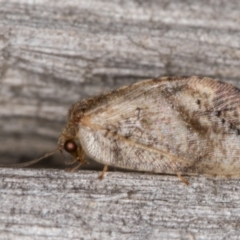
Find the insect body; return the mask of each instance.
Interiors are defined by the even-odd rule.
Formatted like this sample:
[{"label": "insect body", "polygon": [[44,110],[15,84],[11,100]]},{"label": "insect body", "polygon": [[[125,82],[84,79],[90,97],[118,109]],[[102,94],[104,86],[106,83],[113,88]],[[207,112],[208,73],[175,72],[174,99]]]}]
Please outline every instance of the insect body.
[{"label": "insect body", "polygon": [[60,149],[64,149],[72,155],[80,164],[86,163],[86,155],[103,164],[133,170],[172,174],[202,174],[224,176],[240,176],[240,91],[231,85],[208,78],[190,77],[165,77],[157,79],[142,81],[96,97],[81,101],[73,105],[69,112],[68,122],[61,135],[58,144]]}]

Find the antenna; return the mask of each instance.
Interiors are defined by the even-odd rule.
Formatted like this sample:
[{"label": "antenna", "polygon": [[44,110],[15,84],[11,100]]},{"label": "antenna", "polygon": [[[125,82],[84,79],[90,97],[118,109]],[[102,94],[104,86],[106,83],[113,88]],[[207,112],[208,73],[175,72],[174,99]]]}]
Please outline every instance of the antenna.
[{"label": "antenna", "polygon": [[11,164],[0,164],[0,167],[9,167],[16,168],[21,167],[19,168],[24,167],[26,167],[34,164],[54,154],[55,153],[60,150],[59,146],[58,148],[51,152],[46,153],[45,155],[39,158],[23,163]]}]

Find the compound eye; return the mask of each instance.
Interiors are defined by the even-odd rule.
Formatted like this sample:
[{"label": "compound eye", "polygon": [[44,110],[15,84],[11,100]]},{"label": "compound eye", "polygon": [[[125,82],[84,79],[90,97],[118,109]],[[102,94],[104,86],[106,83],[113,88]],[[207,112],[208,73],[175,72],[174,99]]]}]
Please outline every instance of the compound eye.
[{"label": "compound eye", "polygon": [[67,152],[72,153],[76,151],[77,149],[77,144],[72,140],[67,140],[64,144],[64,148]]}]

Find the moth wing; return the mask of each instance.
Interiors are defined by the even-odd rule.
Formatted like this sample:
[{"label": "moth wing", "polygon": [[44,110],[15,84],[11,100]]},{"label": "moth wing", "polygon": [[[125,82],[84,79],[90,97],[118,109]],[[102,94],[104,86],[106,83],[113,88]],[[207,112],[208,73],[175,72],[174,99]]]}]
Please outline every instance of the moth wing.
[{"label": "moth wing", "polygon": [[122,89],[109,96],[105,103],[86,113],[79,128],[79,139],[84,149],[89,156],[105,164],[131,169],[167,173],[175,173],[192,174],[197,173],[227,175],[240,175],[240,137],[239,112],[240,102],[239,91],[230,85],[205,78],[192,77],[188,78],[162,79],[153,81],[144,81]]}]

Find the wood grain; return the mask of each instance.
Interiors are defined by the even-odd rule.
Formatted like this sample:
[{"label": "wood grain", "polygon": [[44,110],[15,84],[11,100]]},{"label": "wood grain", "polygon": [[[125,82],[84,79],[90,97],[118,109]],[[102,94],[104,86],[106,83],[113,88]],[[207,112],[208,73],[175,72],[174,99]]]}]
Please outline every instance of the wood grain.
[{"label": "wood grain", "polygon": [[240,189],[239,180],[225,180],[209,179],[202,177],[189,177],[190,186],[184,185],[177,177],[135,173],[130,174],[117,172],[110,173],[101,181],[97,179],[97,172],[81,171],[72,174],[57,170],[44,170],[22,169],[15,170],[9,169],[0,169],[2,180],[0,184],[0,193],[1,215],[0,233],[1,239],[138,239],[239,239],[240,229],[240,197],[239,193]]},{"label": "wood grain", "polygon": [[[158,76],[195,75],[217,78],[240,87],[240,16],[240,6],[238,1],[230,0],[212,1],[154,0],[150,2],[139,0],[116,1],[74,0],[70,1],[36,0],[0,1],[0,161],[7,163],[27,161],[55,148],[58,136],[66,121],[67,112],[70,105],[81,99],[144,79]],[[97,172],[82,171],[72,174],[57,170],[0,169],[2,180],[0,184],[0,201],[1,205],[0,238],[5,239],[121,239],[239,239],[240,206],[239,201],[239,180],[217,180],[200,177],[190,178],[190,188],[183,185],[176,177],[134,173],[108,173],[107,178],[101,182],[96,180]],[[56,157],[45,161],[44,167],[49,167],[52,162],[64,163],[57,154]]]}]

